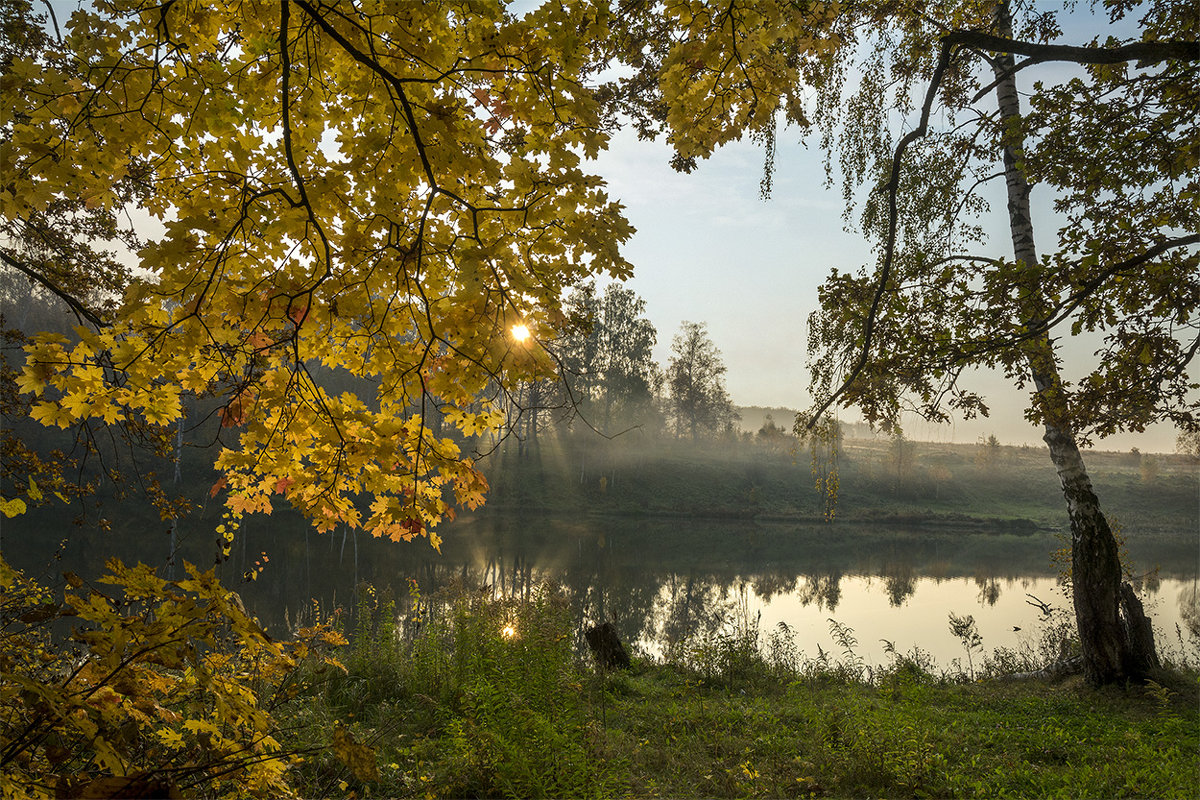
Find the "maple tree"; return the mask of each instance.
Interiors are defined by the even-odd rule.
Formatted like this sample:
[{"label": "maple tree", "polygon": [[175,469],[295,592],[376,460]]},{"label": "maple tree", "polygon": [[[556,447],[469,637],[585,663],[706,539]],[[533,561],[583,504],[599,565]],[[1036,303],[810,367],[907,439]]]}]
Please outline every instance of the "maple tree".
[{"label": "maple tree", "polygon": [[[294,797],[287,770],[304,754],[286,740],[289,733],[275,715],[334,671],[345,671],[331,652],[347,642],[325,623],[301,629],[290,643],[271,640],[211,572],[188,567],[189,577],[177,582],[164,581],[147,566],[127,567],[114,559],[107,574],[91,587],[74,573],[65,573],[66,584],[54,590],[30,579],[0,559],[0,789],[6,797],[180,797],[200,789],[210,796]],[[339,728],[331,733],[333,752],[348,766],[374,760],[372,753]],[[72,623],[70,637],[63,637],[64,622]]]},{"label": "maple tree", "polygon": [[[6,232],[43,225],[67,249],[78,240],[54,215],[65,204],[83,216],[154,218],[162,232],[123,239],[135,267],[98,284],[95,269],[50,251],[30,259],[28,238],[0,241],[3,261],[67,300],[84,318],[74,338],[41,334],[29,345],[18,388],[33,399],[30,415],[48,426],[69,427],[88,420],[149,425],[165,441],[187,395],[219,398],[226,442],[217,460],[228,511],[221,532],[230,540],[242,514],[268,511],[283,497],[325,530],[342,523],[395,539],[427,534],[458,505],[478,506],[487,487],[464,442],[501,419],[498,401],[479,401],[486,386],[510,387],[552,372],[553,362],[535,340],[560,322],[563,290],[592,274],[625,278],[631,269],[617,250],[632,230],[584,162],[606,145],[599,103],[581,80],[593,44],[608,33],[605,11],[584,2],[549,3],[517,18],[500,2],[344,5],[311,0],[189,4],[115,0],[73,14],[57,37],[13,55],[3,78],[0,221]],[[368,390],[333,393],[315,376],[320,368],[349,375]],[[518,346],[508,331],[520,322],[535,338]]]}]

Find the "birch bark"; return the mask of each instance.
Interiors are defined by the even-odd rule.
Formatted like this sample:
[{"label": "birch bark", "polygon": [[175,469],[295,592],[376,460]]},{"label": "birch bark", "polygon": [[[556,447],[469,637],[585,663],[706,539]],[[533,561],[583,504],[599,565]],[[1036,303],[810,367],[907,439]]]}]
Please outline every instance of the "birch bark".
[{"label": "birch bark", "polygon": [[[1044,421],[1044,439],[1059,477],[1067,504],[1072,536],[1072,596],[1082,651],[1084,676],[1093,686],[1142,676],[1157,661],[1149,624],[1130,587],[1125,589],[1132,602],[1123,601],[1119,546],[1097,498],[1073,432],[1069,404],[1058,366],[1055,344],[1046,332],[1029,340],[1022,348],[1036,392],[1033,400]],[[1003,156],[1011,234],[1015,258],[1036,275],[1039,265],[1030,210],[1030,189],[1021,163],[1023,140],[1018,132],[1021,115],[1011,53],[994,61],[1000,117],[1005,136]],[[1046,309],[1035,288],[1021,290],[1029,293],[1023,300],[1025,320],[1044,319]],[[1012,33],[1008,2],[997,5],[998,35],[1011,39]],[[1026,282],[1026,286],[1037,287],[1037,280]]]}]

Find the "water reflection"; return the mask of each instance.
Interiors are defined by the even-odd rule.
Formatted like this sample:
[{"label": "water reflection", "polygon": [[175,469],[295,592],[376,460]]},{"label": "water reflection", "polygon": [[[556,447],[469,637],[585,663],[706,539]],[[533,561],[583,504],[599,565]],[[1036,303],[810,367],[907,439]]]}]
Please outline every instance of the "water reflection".
[{"label": "water reflection", "polygon": [[[802,605],[806,606],[815,603],[819,610],[831,613],[835,612],[841,599],[841,585],[842,575],[838,570],[826,575],[810,575],[800,576],[803,586],[796,592],[797,598]],[[769,601],[769,596],[762,599]]]},{"label": "water reflection", "polygon": [[885,590],[891,606],[899,608],[904,605],[906,600],[916,591],[916,575],[911,565],[907,563],[890,563],[885,565],[883,572]]},{"label": "water reflection", "polygon": [[[462,521],[446,531],[441,555],[422,542],[394,544],[339,530],[332,535],[317,535],[300,520],[281,513],[270,519],[247,519],[232,558],[218,568],[221,579],[236,589],[269,629],[280,632],[310,609],[314,597],[325,610],[339,605],[353,611],[355,587],[366,581],[396,599],[401,618],[418,609],[407,608],[411,580],[426,600],[452,584],[492,595],[527,596],[544,581],[556,582],[568,596],[580,626],[611,620],[625,641],[653,654],[672,654],[736,625],[759,624],[765,644],[784,629],[806,653],[836,649],[829,635],[830,618],[854,629],[863,657],[876,664],[887,659],[881,640],[890,640],[902,653],[918,645],[944,664],[961,655],[961,645],[948,633],[947,614],[974,615],[986,648],[1017,645],[1038,631],[1044,613],[1027,601],[1031,595],[1065,611],[1070,605],[1058,587],[1050,554],[1059,544],[1053,536],[1014,536],[878,527],[772,525],[722,521],[523,518],[497,515]],[[1160,629],[1174,638],[1174,625],[1198,629],[1194,543],[1183,538],[1135,541],[1128,546],[1136,562],[1163,567],[1143,584],[1148,609]],[[159,528],[130,519],[109,534],[75,534],[52,574],[67,568],[95,576],[102,558],[114,554],[128,561],[150,560],[159,543],[137,532]],[[6,556],[27,570],[46,563],[54,543],[34,530],[23,536],[6,525]],[[184,535],[188,561],[211,564],[211,523],[199,520]],[[271,559],[259,581],[239,585],[238,579],[264,551]]]},{"label": "water reflection", "polygon": [[1000,594],[1000,585],[997,579],[985,573],[977,572],[975,576],[974,581],[979,590],[978,598],[980,605],[994,606],[999,598]]}]

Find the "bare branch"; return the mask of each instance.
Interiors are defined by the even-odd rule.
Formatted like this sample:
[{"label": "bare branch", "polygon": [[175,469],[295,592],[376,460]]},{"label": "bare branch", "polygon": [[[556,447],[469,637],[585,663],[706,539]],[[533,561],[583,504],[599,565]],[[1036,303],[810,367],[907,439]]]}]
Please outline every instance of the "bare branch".
[{"label": "bare branch", "polygon": [[1186,40],[1173,40],[1137,42],[1114,47],[1091,47],[1045,44],[1021,41],[982,32],[960,30],[951,32],[942,38],[943,45],[970,48],[1028,56],[1031,62],[1022,62],[1018,69],[1032,62],[1064,61],[1080,64],[1115,64],[1133,61],[1148,64],[1166,61],[1200,61],[1200,41]]},{"label": "bare branch", "polygon": [[85,320],[98,328],[105,327],[109,324],[88,308],[79,300],[59,286],[34,267],[11,256],[6,252],[0,249],[0,260],[21,272],[34,281],[50,291],[66,303],[81,321]]}]

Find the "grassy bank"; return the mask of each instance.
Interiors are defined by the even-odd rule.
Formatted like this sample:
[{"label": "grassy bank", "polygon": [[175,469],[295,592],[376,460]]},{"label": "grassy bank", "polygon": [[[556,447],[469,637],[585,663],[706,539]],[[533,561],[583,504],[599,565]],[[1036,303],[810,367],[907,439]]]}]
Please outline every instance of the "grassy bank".
[{"label": "grassy bank", "polygon": [[[648,516],[667,515],[816,521],[824,515],[821,495],[816,490],[808,451],[796,451],[792,439],[766,442],[746,437],[700,443],[645,437],[636,431],[609,441],[593,435],[549,437],[519,447],[512,441],[482,463],[492,485],[488,509]],[[1044,448],[906,442],[902,449],[883,438],[845,440],[838,459],[840,486],[835,517],[854,522],[884,521],[934,525],[972,526],[1011,531],[1065,528],[1066,514],[1059,482]],[[1097,452],[1086,453],[1095,488],[1106,511],[1127,530],[1194,534],[1200,524],[1196,465],[1182,456]]]},{"label": "grassy bank", "polygon": [[1194,797],[1200,787],[1200,723],[1195,666],[1163,670],[1156,683],[1096,692],[1071,679],[1056,684],[1000,677],[1014,668],[1036,666],[1038,652],[977,654],[969,670],[943,671],[917,651],[871,668],[855,655],[853,632],[841,630],[842,652],[804,660],[783,630],[764,635],[744,626],[681,648],[663,661],[634,660],[631,670],[597,671],[574,647],[577,631],[557,593],[548,587],[521,601],[489,601],[479,593],[462,592],[436,616],[429,604],[418,626],[395,629],[390,607],[365,614],[345,659],[349,672],[327,684],[294,722],[310,730],[329,729],[339,720],[374,751],[375,769],[351,770],[330,751],[311,757],[293,775],[302,794],[395,797],[481,796],[662,797]]},{"label": "grassy bank", "polygon": [[493,588],[460,583],[423,599],[413,583],[402,605],[364,584],[349,631],[345,610],[306,613],[286,639],[268,637],[212,575],[193,570],[187,581],[163,582],[148,568],[111,564],[112,574],[92,585],[70,572],[56,588],[30,581],[0,560],[0,741],[3,751],[0,791],[5,797],[637,797],[1195,797],[1200,786],[1200,631],[1193,616],[1173,647],[1159,642],[1166,661],[1150,682],[1093,691],[1072,678],[1053,684],[1020,675],[1076,650],[1068,625],[1051,625],[1019,649],[983,651],[971,618],[949,617],[963,655],[942,667],[918,649],[887,653],[885,664],[865,663],[852,630],[831,621],[834,647],[809,657],[786,625],[761,632],[748,614],[732,614],[719,629],[690,630],[654,660],[635,656],[629,669],[599,670],[581,643],[583,626],[565,592],[549,584],[533,584],[518,596],[496,596]]}]

